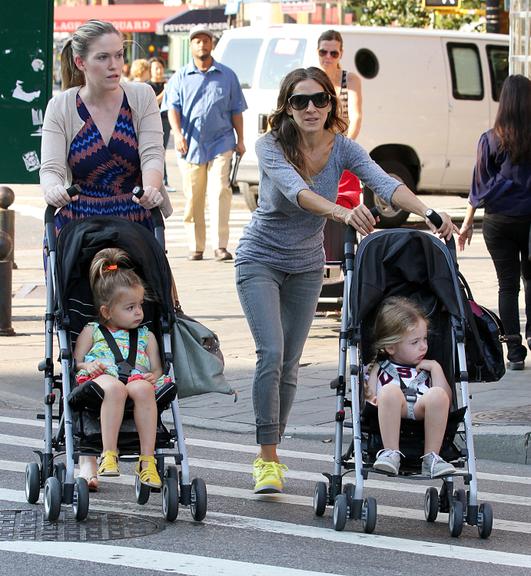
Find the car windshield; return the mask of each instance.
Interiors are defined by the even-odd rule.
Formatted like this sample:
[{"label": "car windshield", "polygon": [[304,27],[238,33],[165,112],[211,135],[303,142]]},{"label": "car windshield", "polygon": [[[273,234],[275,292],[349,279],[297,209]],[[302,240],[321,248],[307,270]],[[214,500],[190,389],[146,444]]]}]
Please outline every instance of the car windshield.
[{"label": "car windshield", "polygon": [[283,77],[289,72],[297,68],[302,67],[306,43],[306,39],[278,38],[274,38],[269,42],[263,64],[259,82],[259,88],[277,90]]},{"label": "car windshield", "polygon": [[236,74],[240,81],[241,87],[245,89],[252,88],[252,83],[258,55],[262,41],[261,39],[235,39],[228,42],[219,61],[231,68]]}]

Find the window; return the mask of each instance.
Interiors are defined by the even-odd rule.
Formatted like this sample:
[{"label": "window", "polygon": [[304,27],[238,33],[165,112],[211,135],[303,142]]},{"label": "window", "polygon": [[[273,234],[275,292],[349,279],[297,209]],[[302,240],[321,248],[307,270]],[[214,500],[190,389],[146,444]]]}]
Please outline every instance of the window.
[{"label": "window", "polygon": [[450,64],[453,96],[455,99],[466,100],[482,100],[484,96],[484,91],[481,67],[478,48],[475,44],[466,44],[448,43],[447,47]]},{"label": "window", "polygon": [[275,38],[269,42],[266,53],[259,82],[259,87],[265,89],[271,89],[278,90],[281,81],[287,73],[297,68],[302,67],[306,43],[306,39]]},{"label": "window", "polygon": [[227,44],[223,53],[219,61],[232,69],[236,74],[240,82],[242,88],[247,89],[252,87],[252,82],[257,60],[258,54],[262,43],[261,39],[249,38],[251,39],[240,39],[230,40]]},{"label": "window", "polygon": [[492,97],[494,101],[499,101],[499,99],[503,83],[508,74],[509,62],[508,48],[503,46],[497,46],[489,45],[487,48],[487,53],[491,83]]}]

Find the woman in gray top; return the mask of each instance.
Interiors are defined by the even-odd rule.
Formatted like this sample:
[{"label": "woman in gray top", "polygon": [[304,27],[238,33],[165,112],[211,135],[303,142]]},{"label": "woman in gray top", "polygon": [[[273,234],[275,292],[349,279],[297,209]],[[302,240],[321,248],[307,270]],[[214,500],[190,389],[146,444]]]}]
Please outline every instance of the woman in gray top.
[{"label": "woman in gray top", "polygon": [[[334,86],[322,70],[311,67],[292,71],[282,80],[276,109],[269,119],[271,131],[255,143],[260,173],[260,204],[244,232],[236,253],[236,278],[239,297],[256,344],[257,358],[253,389],[253,400],[256,418],[256,439],[261,448],[254,464],[255,493],[281,492],[283,488],[283,473],[287,468],[278,461],[277,446],[285,429],[290,409],[295,395],[299,362],[315,311],[323,278],[324,255],[323,246],[323,227],[327,218],[353,226],[362,236],[372,232],[376,223],[368,208],[362,205],[351,210],[335,204],[338,183],[344,168],[352,171],[384,200],[410,212],[424,216],[428,208],[405,185],[386,174],[356,142],[343,136],[344,124],[339,115],[339,108]],[[438,231],[441,236],[451,237],[454,227],[449,217],[441,212],[443,224]]]}]

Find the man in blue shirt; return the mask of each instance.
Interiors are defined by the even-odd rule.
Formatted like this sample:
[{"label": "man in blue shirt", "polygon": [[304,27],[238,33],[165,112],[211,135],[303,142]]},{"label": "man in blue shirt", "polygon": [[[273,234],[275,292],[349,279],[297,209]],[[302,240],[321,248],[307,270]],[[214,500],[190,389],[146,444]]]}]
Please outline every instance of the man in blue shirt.
[{"label": "man in blue shirt", "polygon": [[192,61],[174,74],[167,84],[162,109],[168,109],[168,116],[174,136],[176,150],[180,156],[179,165],[182,174],[185,199],[184,222],[189,238],[191,260],[202,260],[205,247],[206,234],[204,210],[206,195],[209,201],[211,238],[216,261],[232,260],[232,256],[227,250],[229,235],[229,219],[232,194],[229,180],[233,152],[243,155],[245,151],[243,136],[243,112],[247,107],[237,76],[231,69],[215,61],[211,55],[213,47],[213,34],[206,26],[198,25],[192,29],[189,36],[192,56]]}]

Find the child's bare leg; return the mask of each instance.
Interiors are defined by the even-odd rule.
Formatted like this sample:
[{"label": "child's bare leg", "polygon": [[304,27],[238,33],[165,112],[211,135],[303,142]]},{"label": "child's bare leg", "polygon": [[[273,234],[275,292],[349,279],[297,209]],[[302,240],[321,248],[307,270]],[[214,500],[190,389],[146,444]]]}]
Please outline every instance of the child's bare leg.
[{"label": "child's bare leg", "polygon": [[100,422],[103,448],[103,452],[108,451],[117,451],[117,443],[120,428],[123,418],[125,402],[127,398],[127,393],[126,388],[123,383],[113,376],[106,375],[102,375],[94,379],[104,391],[104,398],[102,402],[100,413]]},{"label": "child's bare leg", "polygon": [[436,452],[434,453],[439,454],[446,428],[450,401],[445,389],[441,387],[433,387],[428,390],[418,401],[415,406],[415,418],[419,420],[424,419],[425,439],[425,453]]},{"label": "child's bare leg", "polygon": [[157,416],[157,410],[155,398],[155,391],[152,384],[144,380],[133,380],[127,384],[126,390],[129,396],[134,402],[134,419],[139,437],[141,450],[141,454],[147,456],[152,456],[154,452],[156,438]]},{"label": "child's bare leg", "polygon": [[400,423],[402,417],[407,414],[407,408],[404,395],[398,386],[390,385],[385,385],[380,391],[377,399],[379,426],[383,444],[385,449],[394,450],[399,450],[399,445]]}]

